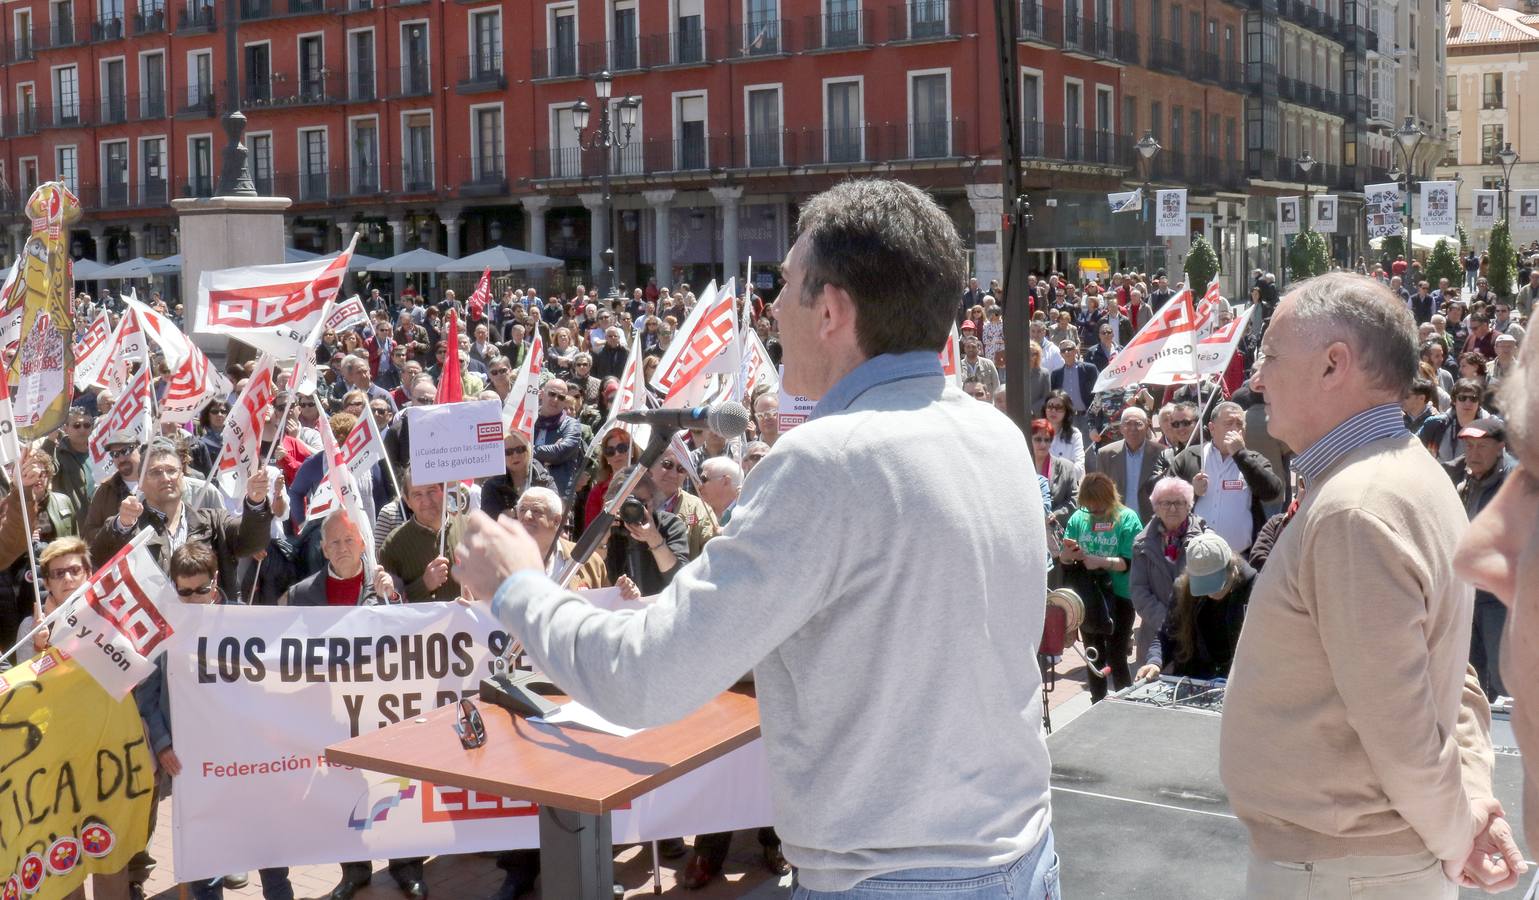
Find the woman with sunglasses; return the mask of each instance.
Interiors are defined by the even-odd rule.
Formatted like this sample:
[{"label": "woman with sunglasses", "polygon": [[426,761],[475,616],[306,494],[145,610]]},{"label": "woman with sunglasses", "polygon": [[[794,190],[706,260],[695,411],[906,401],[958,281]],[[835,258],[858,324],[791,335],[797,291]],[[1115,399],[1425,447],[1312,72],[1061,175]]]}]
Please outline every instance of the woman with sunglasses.
[{"label": "woman with sunglasses", "polygon": [[1489,417],[1494,414],[1482,408],[1483,390],[1479,382],[1469,379],[1462,379],[1455,383],[1452,393],[1452,407],[1448,412],[1430,417],[1423,425],[1418,435],[1421,442],[1443,463],[1453,462],[1463,454],[1463,441],[1458,434],[1477,419]]},{"label": "woman with sunglasses", "polygon": [[556,486],[554,480],[544,465],[532,457],[528,441],[522,433],[511,430],[504,439],[505,459],[505,472],[489,479],[481,486],[480,509],[494,519],[504,512],[512,513],[520,496],[531,486],[545,487],[554,490]]},{"label": "woman with sunglasses", "polygon": [[608,431],[601,440],[592,474],[592,484],[583,507],[583,523],[591,522],[602,512],[604,501],[614,474],[634,462],[639,457],[639,448],[635,447],[630,434],[619,426]]},{"label": "woman with sunglasses", "polygon": [[1073,403],[1067,392],[1060,389],[1051,391],[1046,396],[1044,407],[1046,420],[1053,426],[1054,438],[1050,450],[1053,456],[1061,458],[1074,465],[1079,477],[1083,477],[1086,470],[1086,451],[1082,432],[1072,424]]}]

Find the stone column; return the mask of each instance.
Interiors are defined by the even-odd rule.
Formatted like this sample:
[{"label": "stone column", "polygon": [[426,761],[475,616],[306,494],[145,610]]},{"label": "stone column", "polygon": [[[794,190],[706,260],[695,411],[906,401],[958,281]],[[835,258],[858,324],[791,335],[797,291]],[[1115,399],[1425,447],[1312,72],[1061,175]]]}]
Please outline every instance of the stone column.
[{"label": "stone column", "polygon": [[[388,221],[392,237],[392,255],[397,256],[405,252],[406,233],[407,221],[402,219],[393,219]],[[399,272],[392,275],[392,288],[396,303],[399,304],[399,298],[403,285],[403,277]]]},{"label": "stone column", "polygon": [[340,233],[341,245],[341,249],[345,249],[352,240],[354,234],[358,228],[357,224],[349,220],[342,220],[335,223]]},{"label": "stone column", "polygon": [[546,255],[547,212],[552,199],[547,195],[534,195],[521,198],[522,206],[528,215],[526,233],[529,252],[539,255]]},{"label": "stone column", "polygon": [[107,246],[104,225],[97,224],[89,226],[88,230],[92,240],[95,252],[95,260],[104,265],[108,263],[107,254]]},{"label": "stone column", "polygon": [[967,185],[968,201],[974,214],[974,240],[975,246],[974,271],[968,274],[977,277],[981,285],[986,287],[992,279],[1003,279],[1003,261],[1001,235],[1003,218],[1002,185],[985,183]]},{"label": "stone column", "polygon": [[[743,192],[743,187],[712,187],[710,192],[716,200],[721,209],[722,227],[723,267],[722,284],[739,273],[739,207]],[[739,295],[743,292],[740,286]]]},{"label": "stone column", "polygon": [[676,190],[651,190],[643,193],[644,200],[654,209],[654,258],[655,276],[659,287],[671,287],[671,231],[670,226],[671,206]]},{"label": "stone column", "polygon": [[602,193],[587,193],[579,195],[579,199],[590,214],[590,272],[588,278],[588,287],[600,286],[605,276],[605,268],[602,254],[607,245],[609,238],[608,230],[604,216],[605,207]]},{"label": "stone column", "polygon": [[464,211],[457,207],[440,207],[437,211],[440,219],[445,227],[447,248],[445,252],[448,257],[456,259],[461,256],[460,235],[460,219]]}]

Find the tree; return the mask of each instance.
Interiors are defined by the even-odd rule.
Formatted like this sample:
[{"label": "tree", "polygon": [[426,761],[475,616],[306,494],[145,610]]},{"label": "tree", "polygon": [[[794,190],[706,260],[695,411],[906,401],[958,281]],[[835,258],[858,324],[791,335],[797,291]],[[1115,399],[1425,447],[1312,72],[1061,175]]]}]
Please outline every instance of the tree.
[{"label": "tree", "polygon": [[1508,222],[1504,219],[1497,222],[1492,230],[1488,251],[1490,261],[1488,273],[1488,280],[1491,287],[1501,299],[1508,299],[1513,292],[1518,266],[1517,254],[1511,242]]},{"label": "tree", "polygon": [[1467,253],[1471,246],[1470,238],[1465,226],[1461,223],[1457,223],[1458,250],[1461,256]]},{"label": "tree", "polygon": [[1381,247],[1381,251],[1382,255],[1392,261],[1406,253],[1404,240],[1402,236],[1397,234],[1384,237]]},{"label": "tree", "polygon": [[1200,294],[1221,270],[1220,260],[1214,248],[1205,236],[1199,235],[1193,241],[1184,263],[1184,270],[1187,277],[1187,284],[1194,293]]},{"label": "tree", "polygon": [[1290,249],[1288,261],[1292,279],[1296,281],[1324,274],[1329,269],[1329,255],[1324,236],[1312,231],[1305,231],[1295,236]]},{"label": "tree", "polygon": [[1438,239],[1424,270],[1425,279],[1433,285],[1437,285],[1440,279],[1445,278],[1452,284],[1457,285],[1462,282],[1462,265],[1455,251],[1446,238]]}]

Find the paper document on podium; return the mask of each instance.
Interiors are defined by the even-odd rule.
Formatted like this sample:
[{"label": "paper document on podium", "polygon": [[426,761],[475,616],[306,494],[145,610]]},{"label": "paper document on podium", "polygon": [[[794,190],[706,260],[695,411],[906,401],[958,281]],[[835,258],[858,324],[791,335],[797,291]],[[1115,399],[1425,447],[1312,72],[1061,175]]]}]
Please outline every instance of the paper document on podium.
[{"label": "paper document on podium", "polygon": [[531,722],[555,725],[568,725],[623,737],[630,737],[645,729],[631,728],[612,723],[596,712],[575,701],[568,701],[555,714],[542,718],[530,718]]}]

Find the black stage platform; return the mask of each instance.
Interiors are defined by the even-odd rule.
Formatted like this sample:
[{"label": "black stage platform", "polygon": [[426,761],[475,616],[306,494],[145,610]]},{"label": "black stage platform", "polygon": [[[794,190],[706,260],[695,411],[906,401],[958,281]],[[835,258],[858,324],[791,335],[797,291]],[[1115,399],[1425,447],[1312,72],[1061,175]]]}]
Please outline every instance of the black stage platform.
[{"label": "black stage platform", "polygon": [[[1231,900],[1242,896],[1248,850],[1243,826],[1232,815],[1218,774],[1219,714],[1210,710],[1167,707],[1109,698],[1055,731],[1047,740],[1053,763],[1053,825],[1063,866],[1064,898],[1135,898],[1142,900]],[[1497,747],[1495,790],[1524,846],[1521,828],[1521,765],[1504,718],[1493,723],[1493,742]],[[1495,897],[1520,898],[1535,871],[1531,868],[1520,887]],[[1493,896],[1465,890],[1464,898]]]}]

